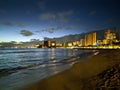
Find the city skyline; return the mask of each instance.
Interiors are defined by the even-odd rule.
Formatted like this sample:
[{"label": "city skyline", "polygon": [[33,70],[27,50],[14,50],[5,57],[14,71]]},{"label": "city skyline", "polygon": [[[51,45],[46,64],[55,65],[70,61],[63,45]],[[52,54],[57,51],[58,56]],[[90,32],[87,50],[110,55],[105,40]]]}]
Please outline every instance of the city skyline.
[{"label": "city skyline", "polygon": [[77,0],[62,0],[58,1],[52,0],[26,0],[22,1],[12,0],[1,0],[0,3],[0,42],[19,41],[28,41],[32,39],[36,39],[43,40],[44,37],[54,38],[55,37],[60,37],[71,34],[77,34],[90,31],[99,30],[112,27],[119,27],[120,25],[119,21],[120,19],[120,13],[119,8],[120,8],[119,4],[119,0],[92,0],[91,1],[87,0],[83,1]]},{"label": "city skyline", "polygon": [[102,49],[106,48],[108,49],[115,48],[113,49],[118,48],[120,48],[119,46],[120,44],[120,28],[114,28],[112,29],[107,29],[100,31],[94,31],[86,33],[78,34],[74,35],[70,35],[60,38],[47,38],[41,41],[38,39],[31,39],[30,41],[22,42],[10,41],[12,42],[1,42],[0,44],[0,48],[92,48],[96,49],[97,48]]}]

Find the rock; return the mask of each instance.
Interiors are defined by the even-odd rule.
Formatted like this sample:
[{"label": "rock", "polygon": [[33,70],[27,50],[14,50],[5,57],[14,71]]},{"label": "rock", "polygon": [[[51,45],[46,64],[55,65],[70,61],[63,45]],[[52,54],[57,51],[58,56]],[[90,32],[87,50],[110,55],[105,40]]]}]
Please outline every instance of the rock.
[{"label": "rock", "polygon": [[103,86],[108,87],[110,84],[110,80],[109,79],[105,81],[105,85]]}]

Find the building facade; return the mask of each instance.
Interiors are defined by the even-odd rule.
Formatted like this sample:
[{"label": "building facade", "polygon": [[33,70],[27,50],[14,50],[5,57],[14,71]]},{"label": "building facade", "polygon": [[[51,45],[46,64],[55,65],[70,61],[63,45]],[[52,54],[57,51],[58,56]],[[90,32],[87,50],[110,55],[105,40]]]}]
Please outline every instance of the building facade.
[{"label": "building facade", "polygon": [[91,46],[95,44],[96,44],[96,32],[92,32],[94,33],[90,33],[86,35],[85,36],[85,46]]},{"label": "building facade", "polygon": [[109,30],[105,30],[105,34],[104,35],[106,40],[111,40],[116,39],[116,34],[112,32],[108,29]]},{"label": "building facade", "polygon": [[44,47],[47,48],[56,48],[56,43],[57,42],[53,41],[47,40],[49,41],[44,41]]},{"label": "building facade", "polygon": [[[104,37],[106,38],[103,40],[107,42],[107,44],[112,44],[112,40],[113,42],[116,38],[116,34],[114,32],[110,32],[112,31],[108,29],[109,30],[105,30]],[[106,44],[105,42],[104,44]]]},{"label": "building facade", "polygon": [[85,46],[85,39],[81,39],[80,42],[80,46]]}]

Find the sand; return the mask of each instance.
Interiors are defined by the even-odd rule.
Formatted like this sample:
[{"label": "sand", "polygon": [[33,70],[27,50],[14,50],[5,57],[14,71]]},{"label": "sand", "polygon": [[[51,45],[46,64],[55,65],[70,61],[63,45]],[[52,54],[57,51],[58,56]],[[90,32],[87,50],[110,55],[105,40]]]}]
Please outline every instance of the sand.
[{"label": "sand", "polygon": [[[120,82],[119,83],[120,75],[120,71],[119,73],[120,65],[120,50],[105,50],[94,56],[89,58],[88,60],[81,62],[79,62],[75,64],[68,70],[62,72],[58,74],[42,80],[34,84],[24,87],[24,89],[22,90],[114,90],[109,88],[114,88],[115,90],[119,90]],[[116,74],[116,81],[112,82],[111,78],[113,80]],[[114,69],[112,69],[116,67],[118,68]],[[116,72],[118,73],[115,73]],[[115,85],[112,85],[113,84]]]}]

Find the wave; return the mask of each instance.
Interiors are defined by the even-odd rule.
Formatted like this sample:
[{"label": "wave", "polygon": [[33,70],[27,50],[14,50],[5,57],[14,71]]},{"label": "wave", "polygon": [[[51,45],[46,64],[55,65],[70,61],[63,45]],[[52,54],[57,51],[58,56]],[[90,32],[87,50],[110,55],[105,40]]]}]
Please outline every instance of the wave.
[{"label": "wave", "polygon": [[[59,56],[59,55],[52,59],[50,58],[34,58],[32,61],[32,58],[28,57],[30,58],[26,60],[22,58],[25,58],[23,57],[20,58],[24,60],[22,60],[18,62],[14,62],[18,65],[22,65],[20,66],[14,66],[14,64],[10,64],[12,65],[13,65],[13,66],[9,68],[8,66],[8,68],[0,69],[0,77],[2,77],[16,72],[22,70],[30,69],[34,69],[34,67],[40,67],[38,66],[42,67],[43,66],[48,68],[54,66],[63,65],[75,63],[79,61],[83,58],[87,58],[88,56],[93,55],[93,52],[89,51],[91,52],[83,52],[78,55],[70,57],[60,57],[63,55]],[[33,52],[31,53],[38,52],[49,52],[47,49],[44,51],[28,50],[23,50],[25,49],[16,51],[14,50],[10,52],[11,51],[4,52],[6,53],[10,53],[8,54],[13,53],[24,53]],[[57,53],[59,51],[58,49]],[[1,51],[0,54],[2,53]],[[11,63],[13,63],[12,61]],[[26,56],[25,57],[26,59]]]},{"label": "wave", "polygon": [[42,65],[39,63],[37,64],[32,64],[25,66],[20,66],[12,68],[8,68],[0,69],[0,77],[4,76],[17,72],[17,71],[26,69],[38,66]]},{"label": "wave", "polygon": [[[41,66],[42,68],[42,65],[47,66],[52,66],[57,65],[55,66],[62,64],[67,64],[73,62],[75,62],[76,58],[75,60],[75,56],[74,58],[72,57],[68,59],[58,60],[54,59],[48,60],[43,60],[43,62],[38,62],[40,63],[36,62],[38,63],[34,62],[37,60],[34,60],[30,61],[32,60],[23,61],[21,62],[27,63],[28,61],[28,65],[18,66],[19,67],[14,67],[10,68],[12,67],[8,68],[0,69],[0,77],[8,75],[16,72],[22,70],[29,69],[34,67]],[[37,61],[39,61],[38,59]],[[30,65],[30,63],[31,63],[31,64]]]}]

